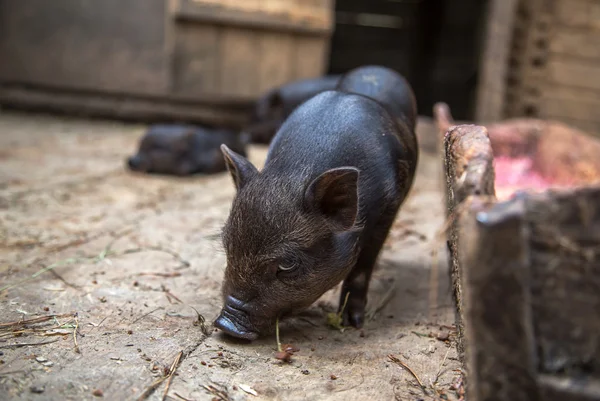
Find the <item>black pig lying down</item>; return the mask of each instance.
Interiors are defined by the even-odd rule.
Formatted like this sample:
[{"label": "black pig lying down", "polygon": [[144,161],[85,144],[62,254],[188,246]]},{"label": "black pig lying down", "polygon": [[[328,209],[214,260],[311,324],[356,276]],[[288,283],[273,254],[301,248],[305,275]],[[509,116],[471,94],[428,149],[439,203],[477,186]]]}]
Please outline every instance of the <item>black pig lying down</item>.
[{"label": "black pig lying down", "polygon": [[184,176],[199,173],[212,174],[227,170],[219,145],[224,144],[242,155],[246,156],[247,136],[236,132],[222,129],[213,129],[184,125],[159,125],[151,125],[140,142],[138,152],[127,159],[127,164],[131,170],[140,172]]},{"label": "black pig lying down", "polygon": [[222,290],[224,305],[214,325],[229,335],[250,340],[272,330],[276,319],[299,311],[309,306],[323,294],[343,280],[340,309],[347,294],[348,302],[343,311],[343,325],[363,327],[368,288],[373,267],[399,208],[404,201],[412,185],[418,160],[418,148],[414,129],[417,112],[413,92],[407,81],[393,70],[376,66],[367,66],[350,71],[335,90],[322,92],[298,107],[283,124],[272,141],[264,168],[259,172],[249,161],[226,146],[221,146],[237,191],[228,219],[223,230],[223,240],[227,261]]},{"label": "black pig lying down", "polygon": [[253,143],[259,143],[268,144],[271,140],[285,119],[301,104],[315,95],[326,90],[331,90],[335,88],[341,79],[341,75],[332,75],[317,78],[298,80],[271,90],[266,93],[257,100],[250,124],[245,130],[251,137]]}]

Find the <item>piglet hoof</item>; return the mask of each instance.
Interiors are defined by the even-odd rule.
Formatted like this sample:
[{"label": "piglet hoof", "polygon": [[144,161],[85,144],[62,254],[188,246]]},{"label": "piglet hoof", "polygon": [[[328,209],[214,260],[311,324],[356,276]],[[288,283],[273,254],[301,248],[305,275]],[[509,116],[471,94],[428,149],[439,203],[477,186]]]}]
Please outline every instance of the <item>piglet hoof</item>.
[{"label": "piglet hoof", "polygon": [[346,306],[342,312],[343,326],[350,326],[354,327],[358,329],[362,328],[364,324],[366,300],[358,297],[354,298],[350,295],[346,304]]}]

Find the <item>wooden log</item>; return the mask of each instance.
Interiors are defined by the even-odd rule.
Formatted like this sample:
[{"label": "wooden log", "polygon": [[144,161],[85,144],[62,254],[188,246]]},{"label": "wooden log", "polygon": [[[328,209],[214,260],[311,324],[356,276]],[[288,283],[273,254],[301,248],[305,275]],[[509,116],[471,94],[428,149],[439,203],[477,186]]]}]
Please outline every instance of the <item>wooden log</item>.
[{"label": "wooden log", "polygon": [[[464,310],[463,287],[460,282],[459,241],[459,227],[469,221],[460,217],[465,210],[464,205],[469,205],[474,196],[494,199],[495,195],[493,183],[494,177],[491,146],[484,127],[472,125],[453,126],[444,138],[444,159],[446,179],[446,195],[447,217],[451,223],[448,235],[448,247],[450,254],[450,261],[454,300],[457,308],[457,326],[459,333],[458,350],[461,358],[465,363],[464,321],[465,323]],[[486,200],[480,199],[479,204],[486,204]]]},{"label": "wooden log", "polygon": [[199,102],[177,100],[170,98],[151,98],[124,96],[86,92],[59,91],[55,89],[26,88],[0,85],[0,105],[26,110],[50,112],[65,114],[72,114],[84,117],[115,118],[126,121],[147,122],[185,122],[211,126],[229,127],[233,129],[242,129],[249,120],[252,102],[241,103],[237,102],[228,107],[222,103],[210,104]]}]

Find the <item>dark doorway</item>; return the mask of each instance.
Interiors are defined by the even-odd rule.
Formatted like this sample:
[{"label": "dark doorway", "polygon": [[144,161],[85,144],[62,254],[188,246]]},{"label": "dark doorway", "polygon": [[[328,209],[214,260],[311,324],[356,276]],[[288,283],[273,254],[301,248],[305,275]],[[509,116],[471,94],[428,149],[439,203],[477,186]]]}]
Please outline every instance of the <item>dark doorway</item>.
[{"label": "dark doorway", "polygon": [[331,45],[329,73],[341,73],[364,64],[379,64],[392,68],[406,76],[416,92],[419,114],[431,116],[433,103],[443,100],[449,104],[456,119],[472,119],[474,115],[474,101],[477,84],[477,73],[479,62],[479,48],[487,1],[473,0],[336,0],[336,26]]}]

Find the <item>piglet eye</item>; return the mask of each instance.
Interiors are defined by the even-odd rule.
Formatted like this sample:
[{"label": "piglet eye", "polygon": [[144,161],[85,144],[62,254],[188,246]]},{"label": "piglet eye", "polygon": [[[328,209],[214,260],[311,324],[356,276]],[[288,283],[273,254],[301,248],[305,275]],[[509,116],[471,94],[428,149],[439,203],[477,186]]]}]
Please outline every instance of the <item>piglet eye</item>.
[{"label": "piglet eye", "polygon": [[293,262],[284,262],[279,264],[278,269],[285,272],[293,270],[297,268],[298,264],[299,263]]}]

